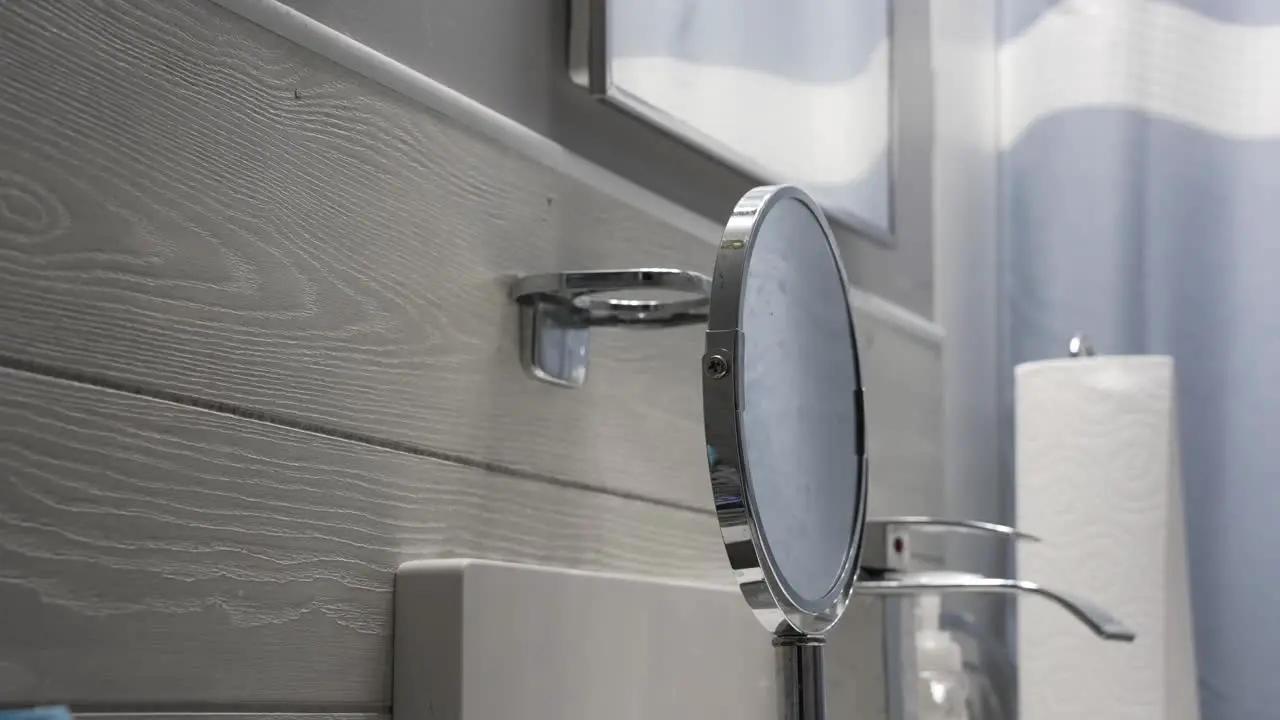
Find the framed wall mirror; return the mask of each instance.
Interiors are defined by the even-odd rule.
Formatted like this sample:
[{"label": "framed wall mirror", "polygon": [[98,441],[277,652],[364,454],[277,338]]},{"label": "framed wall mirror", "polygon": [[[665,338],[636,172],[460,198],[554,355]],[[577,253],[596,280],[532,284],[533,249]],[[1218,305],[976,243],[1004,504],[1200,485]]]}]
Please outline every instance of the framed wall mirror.
[{"label": "framed wall mirror", "polygon": [[877,240],[889,242],[893,237],[894,109],[892,54],[892,0],[608,0],[571,0],[569,66],[571,79],[595,96],[672,134],[696,149],[766,183],[793,183],[805,187],[830,217]]}]

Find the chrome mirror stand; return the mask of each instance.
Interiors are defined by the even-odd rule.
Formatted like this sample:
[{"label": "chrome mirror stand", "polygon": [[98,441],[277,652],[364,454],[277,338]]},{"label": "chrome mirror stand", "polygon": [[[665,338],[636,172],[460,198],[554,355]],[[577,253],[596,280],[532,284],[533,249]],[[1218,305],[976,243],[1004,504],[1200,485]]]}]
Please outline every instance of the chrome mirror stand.
[{"label": "chrome mirror stand", "polygon": [[780,720],[825,720],[825,669],[824,648],[826,640],[824,636],[799,633],[795,631],[779,630],[773,638],[778,671],[779,715]]},{"label": "chrome mirror stand", "polygon": [[[589,334],[592,327],[624,327],[657,328],[706,323],[711,285],[710,278],[698,273],[676,269],[645,268],[639,269],[576,271],[520,276],[510,286],[510,296],[520,307],[520,350],[522,366],[533,378],[562,387],[580,387],[586,380],[589,357]],[[654,289],[687,293],[693,297],[674,300],[646,300],[597,297],[607,293]]]}]

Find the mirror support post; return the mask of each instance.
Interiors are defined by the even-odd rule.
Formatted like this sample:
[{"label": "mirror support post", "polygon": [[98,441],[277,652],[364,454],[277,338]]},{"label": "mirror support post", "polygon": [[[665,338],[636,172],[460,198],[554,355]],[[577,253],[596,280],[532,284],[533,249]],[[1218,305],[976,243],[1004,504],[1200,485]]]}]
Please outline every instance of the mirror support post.
[{"label": "mirror support post", "polygon": [[779,720],[826,720],[824,650],[825,638],[820,636],[778,633],[773,640],[778,670]]}]

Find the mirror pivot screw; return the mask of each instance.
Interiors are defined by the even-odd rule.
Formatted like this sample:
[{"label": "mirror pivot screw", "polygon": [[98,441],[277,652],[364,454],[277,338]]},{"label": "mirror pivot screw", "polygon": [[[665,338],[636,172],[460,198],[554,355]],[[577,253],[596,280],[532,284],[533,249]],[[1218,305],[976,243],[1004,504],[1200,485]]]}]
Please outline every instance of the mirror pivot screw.
[{"label": "mirror pivot screw", "polygon": [[705,371],[708,376],[714,379],[720,379],[727,375],[730,369],[729,362],[726,358],[717,354],[706,357],[705,364]]}]

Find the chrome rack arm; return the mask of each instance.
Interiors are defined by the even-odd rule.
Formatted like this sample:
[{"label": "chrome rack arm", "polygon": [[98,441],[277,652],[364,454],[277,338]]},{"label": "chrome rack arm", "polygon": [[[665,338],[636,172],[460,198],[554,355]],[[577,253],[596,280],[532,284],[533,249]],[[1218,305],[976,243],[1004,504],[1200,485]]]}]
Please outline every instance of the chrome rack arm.
[{"label": "chrome rack arm", "polygon": [[1047,598],[1064,608],[1104,640],[1130,642],[1135,639],[1135,633],[1119,620],[1094,603],[1046,588],[1034,582],[1005,578],[991,578],[976,574],[945,571],[923,571],[903,573],[889,572],[868,573],[871,577],[858,583],[856,592],[871,595],[917,595],[925,593],[998,593],[1009,594],[1028,593]]}]

